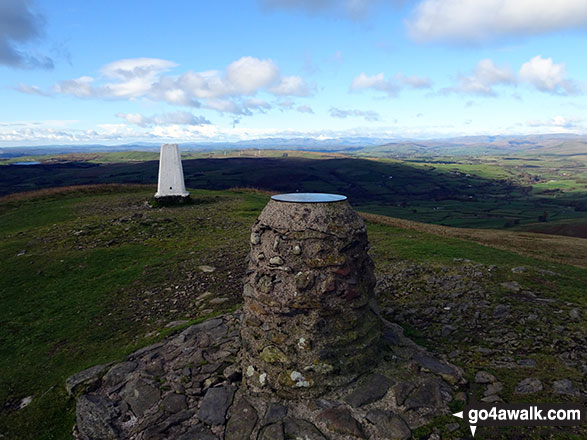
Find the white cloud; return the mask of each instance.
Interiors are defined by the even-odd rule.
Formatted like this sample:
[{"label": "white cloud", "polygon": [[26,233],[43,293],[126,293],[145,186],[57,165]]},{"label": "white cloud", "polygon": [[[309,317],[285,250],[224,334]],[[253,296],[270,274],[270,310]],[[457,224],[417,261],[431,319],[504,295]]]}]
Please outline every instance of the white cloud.
[{"label": "white cloud", "polygon": [[211,122],[202,116],[194,116],[193,113],[182,111],[165,113],[148,117],[138,113],[119,113],[115,116],[123,119],[129,123],[135,125],[142,127],[147,127],[157,125],[194,125],[194,126],[211,124],[209,123]]},{"label": "white cloud", "polygon": [[44,91],[37,86],[31,86],[21,83],[19,83],[14,89],[22,93],[34,95],[45,96],[50,96],[52,95],[48,92]]},{"label": "white cloud", "polygon": [[375,75],[369,76],[363,72],[354,78],[351,84],[350,89],[351,91],[355,91],[367,89],[372,89],[386,93],[390,96],[396,96],[398,91],[398,87],[390,81],[385,79],[383,72]]},{"label": "white cloud", "polygon": [[364,111],[356,109],[348,109],[348,110],[331,107],[329,111],[331,117],[339,118],[356,117],[362,117],[368,121],[377,121],[381,118],[378,113],[374,111]]},{"label": "white cloud", "polygon": [[395,79],[402,84],[409,87],[418,89],[431,88],[431,80],[428,78],[422,78],[415,75],[407,77],[400,72],[399,71],[396,75]]},{"label": "white cloud", "polygon": [[575,117],[569,117],[558,115],[550,119],[545,121],[535,120],[530,120],[525,123],[529,127],[547,129],[567,129],[565,130],[581,127],[582,119]]},{"label": "white cloud", "polygon": [[522,65],[519,72],[520,79],[533,85],[540,91],[558,94],[571,94],[579,92],[578,86],[572,81],[566,78],[566,68],[564,63],[558,64],[553,63],[552,58],[543,58],[540,54]]},{"label": "white cloud", "polygon": [[386,93],[391,97],[396,97],[402,87],[406,86],[412,88],[428,88],[432,85],[430,79],[416,76],[407,77],[403,73],[399,72],[395,75],[394,79],[385,79],[384,72],[369,76],[363,72],[355,77],[352,82],[350,88],[351,91],[356,91],[370,89]]},{"label": "white cloud", "polygon": [[304,97],[310,95],[310,87],[301,77],[297,76],[287,76],[282,78],[279,84],[269,90],[272,94],[279,95],[295,96]]},{"label": "white cloud", "polygon": [[152,58],[147,58],[144,57],[140,58],[122,59],[110,63],[102,67],[101,71],[104,76],[108,78],[115,78],[123,80],[133,79],[137,77],[147,77],[154,78],[158,73],[166,71],[177,66],[177,64],[167,60]]},{"label": "white cloud", "polygon": [[244,106],[248,109],[258,109],[263,112],[271,109],[272,107],[269,103],[263,100],[255,98],[251,98],[244,101]]},{"label": "white cloud", "polygon": [[[457,93],[486,96],[496,96],[495,85],[512,86],[525,83],[532,84],[538,91],[561,95],[567,95],[581,93],[581,87],[574,81],[567,78],[565,63],[555,64],[551,58],[544,58],[539,55],[534,57],[527,62],[523,63],[517,74],[507,65],[499,66],[489,59],[480,60],[471,75],[459,75],[457,85],[439,90],[441,94]],[[522,99],[518,94],[513,94],[514,99]]]},{"label": "white cloud", "polygon": [[585,0],[422,0],[415,9],[412,16],[406,23],[411,36],[418,41],[447,41],[467,44],[483,42],[505,36],[520,35],[531,35],[569,29],[587,28],[587,8]]},{"label": "white cloud", "polygon": [[96,92],[91,85],[94,80],[92,77],[83,76],[77,79],[62,81],[54,86],[54,91],[57,93],[67,94],[75,96],[81,98],[85,98],[90,97],[96,94]]},{"label": "white cloud", "polygon": [[290,99],[284,99],[277,102],[278,107],[280,107],[281,111],[285,110],[289,110],[292,109],[295,103]]},{"label": "white cloud", "polygon": [[[224,71],[213,70],[197,72],[188,71],[176,76],[167,75],[166,72],[176,67],[175,63],[166,60],[149,58],[122,59],[102,67],[99,79],[87,76],[59,82],[53,88],[54,93],[71,95],[81,98],[116,99],[127,99],[131,100],[143,98],[179,106],[202,107],[240,115],[251,115],[253,110],[266,111],[272,107],[264,101],[250,98],[259,93],[263,92],[278,96],[307,96],[311,93],[310,86],[299,76],[282,76],[279,67],[270,59],[261,60],[250,56],[245,56],[229,64]],[[20,92],[40,94],[46,93],[36,86],[22,85],[16,87]]]},{"label": "white cloud", "polygon": [[453,92],[477,95],[495,96],[494,86],[499,85],[511,85],[516,84],[516,78],[514,72],[506,65],[499,67],[491,59],[481,59],[478,63],[474,71],[471,75],[467,76],[460,75],[458,79],[458,85],[451,88],[445,89],[441,92]]},{"label": "white cloud", "polygon": [[246,56],[230,64],[226,70],[226,80],[231,91],[236,94],[243,94],[248,95],[256,93],[256,91],[262,88],[267,87],[277,82],[279,75],[279,69],[272,60],[260,60],[254,57]]},{"label": "white cloud", "polygon": [[297,108],[297,111],[301,113],[305,113],[314,114],[314,112],[312,108],[310,106],[306,105],[302,105]]}]

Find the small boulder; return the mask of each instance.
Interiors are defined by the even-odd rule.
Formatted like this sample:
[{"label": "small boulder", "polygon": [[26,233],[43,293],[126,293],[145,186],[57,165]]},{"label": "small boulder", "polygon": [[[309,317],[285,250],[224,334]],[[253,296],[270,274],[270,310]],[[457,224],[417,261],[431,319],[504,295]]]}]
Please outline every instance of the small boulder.
[{"label": "small boulder", "polygon": [[258,417],[256,410],[250,403],[243,398],[241,398],[231,409],[231,414],[226,425],[225,440],[240,440],[249,438],[256,424]]},{"label": "small boulder", "polygon": [[521,381],[516,387],[515,392],[519,394],[530,394],[542,391],[543,390],[543,386],[540,380],[536,378],[528,378]]},{"label": "small boulder", "polygon": [[559,394],[574,396],[578,395],[579,393],[575,387],[570,379],[562,379],[553,382],[553,389],[554,393]]},{"label": "small boulder", "polygon": [[320,418],[324,420],[328,429],[333,432],[345,435],[349,435],[360,438],[366,438],[362,428],[358,421],[353,417],[348,409],[342,408],[332,408],[324,410],[320,413]]},{"label": "small boulder", "polygon": [[284,430],[285,438],[290,438],[295,439],[300,438],[306,440],[326,440],[325,436],[311,423],[307,421],[300,419],[290,417],[284,418]]},{"label": "small boulder", "polygon": [[378,409],[369,411],[366,416],[367,420],[375,425],[382,436],[393,439],[405,440],[411,437],[411,430],[403,419],[399,416],[390,412]]},{"label": "small boulder", "polygon": [[480,384],[488,384],[496,382],[497,380],[494,375],[491,374],[485,371],[478,371],[475,375],[475,383]]},{"label": "small boulder", "polygon": [[205,273],[213,273],[216,269],[215,267],[208,265],[201,265],[197,267],[199,270]]},{"label": "small boulder", "polygon": [[380,374],[372,374],[366,384],[362,385],[344,399],[352,407],[357,408],[378,400],[384,397],[388,390],[394,382],[390,379]]},{"label": "small boulder", "polygon": [[196,415],[199,420],[209,425],[219,425],[224,424],[226,412],[232,401],[235,391],[235,386],[222,386],[208,389],[201,403],[201,405]]}]

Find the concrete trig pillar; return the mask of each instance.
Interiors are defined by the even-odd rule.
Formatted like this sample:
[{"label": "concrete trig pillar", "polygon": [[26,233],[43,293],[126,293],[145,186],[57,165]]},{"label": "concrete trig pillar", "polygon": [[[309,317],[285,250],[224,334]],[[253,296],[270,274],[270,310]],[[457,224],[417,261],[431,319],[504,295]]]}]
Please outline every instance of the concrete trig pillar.
[{"label": "concrete trig pillar", "polygon": [[352,209],[344,196],[329,194],[300,194],[274,195],[253,226],[250,241],[249,265],[243,293],[244,301],[241,333],[243,346],[242,363],[244,381],[252,391],[269,391],[285,398],[317,396],[331,389],[348,383],[377,363],[381,330],[380,322],[371,308],[375,281],[372,261],[367,252],[369,247],[366,228],[363,221]]},{"label": "concrete trig pillar", "polygon": [[172,199],[179,198],[185,198],[189,196],[185,186],[183,171],[179,149],[177,144],[162,144],[160,152],[159,170],[158,181],[158,189],[155,198],[160,199],[168,198]]}]

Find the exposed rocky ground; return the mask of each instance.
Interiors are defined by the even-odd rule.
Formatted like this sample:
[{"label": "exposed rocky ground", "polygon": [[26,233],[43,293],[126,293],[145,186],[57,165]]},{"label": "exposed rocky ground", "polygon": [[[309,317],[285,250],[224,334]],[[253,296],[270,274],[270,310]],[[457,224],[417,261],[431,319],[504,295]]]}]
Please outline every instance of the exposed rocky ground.
[{"label": "exposed rocky ground", "polygon": [[399,326],[386,322],[383,333],[387,347],[381,361],[349,386],[337,388],[319,398],[303,400],[282,400],[253,392],[242,385],[242,374],[238,360],[240,345],[240,312],[212,319],[190,327],[165,341],[142,349],[132,354],[121,364],[94,367],[68,379],[67,392],[78,394],[76,437],[85,440],[117,438],[143,440],[152,439],[211,440],[216,439],[239,440],[251,438],[267,440],[292,438],[313,439],[406,439],[411,437],[413,430],[429,422],[436,416],[450,413],[449,405],[465,398],[458,390],[464,382],[462,370],[438,359],[405,337]]},{"label": "exposed rocky ground", "polygon": [[[123,363],[90,371],[92,385],[77,400],[77,434],[79,439],[100,438],[98,432],[134,439],[274,439],[301,438],[318,439],[387,438],[456,439],[468,437],[468,428],[449,414],[462,408],[466,400],[472,398],[485,402],[586,401],[586,358],[582,311],[570,303],[561,302],[524,289],[515,281],[496,283],[493,274],[497,267],[456,260],[453,266],[436,266],[401,263],[379,279],[377,287],[382,315],[387,318],[383,333],[387,347],[381,362],[349,385],[316,399],[287,401],[256,394],[243,387],[239,360],[239,313],[225,315],[191,327],[161,343],[133,354]],[[490,432],[482,428],[483,438],[528,438],[520,433],[532,433],[533,438],[581,438],[582,427],[568,428],[532,428]],[[69,384],[75,394],[88,382],[83,375]],[[389,321],[399,322],[411,337],[428,348],[422,348],[404,336],[401,327]],[[533,272],[531,268],[515,267],[511,274]],[[556,273],[538,273],[547,278],[557,278]]]}]

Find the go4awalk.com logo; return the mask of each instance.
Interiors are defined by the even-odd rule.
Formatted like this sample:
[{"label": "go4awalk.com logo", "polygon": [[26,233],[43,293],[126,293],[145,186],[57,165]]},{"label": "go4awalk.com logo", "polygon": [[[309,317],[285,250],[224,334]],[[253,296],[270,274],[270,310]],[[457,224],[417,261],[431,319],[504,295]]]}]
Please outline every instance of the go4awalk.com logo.
[{"label": "go4awalk.com logo", "polygon": [[478,427],[488,426],[576,426],[586,422],[586,408],[580,404],[565,403],[557,404],[517,404],[495,403],[491,404],[473,403],[466,407],[463,411],[452,414],[466,421],[470,426],[471,432],[474,437]]}]

